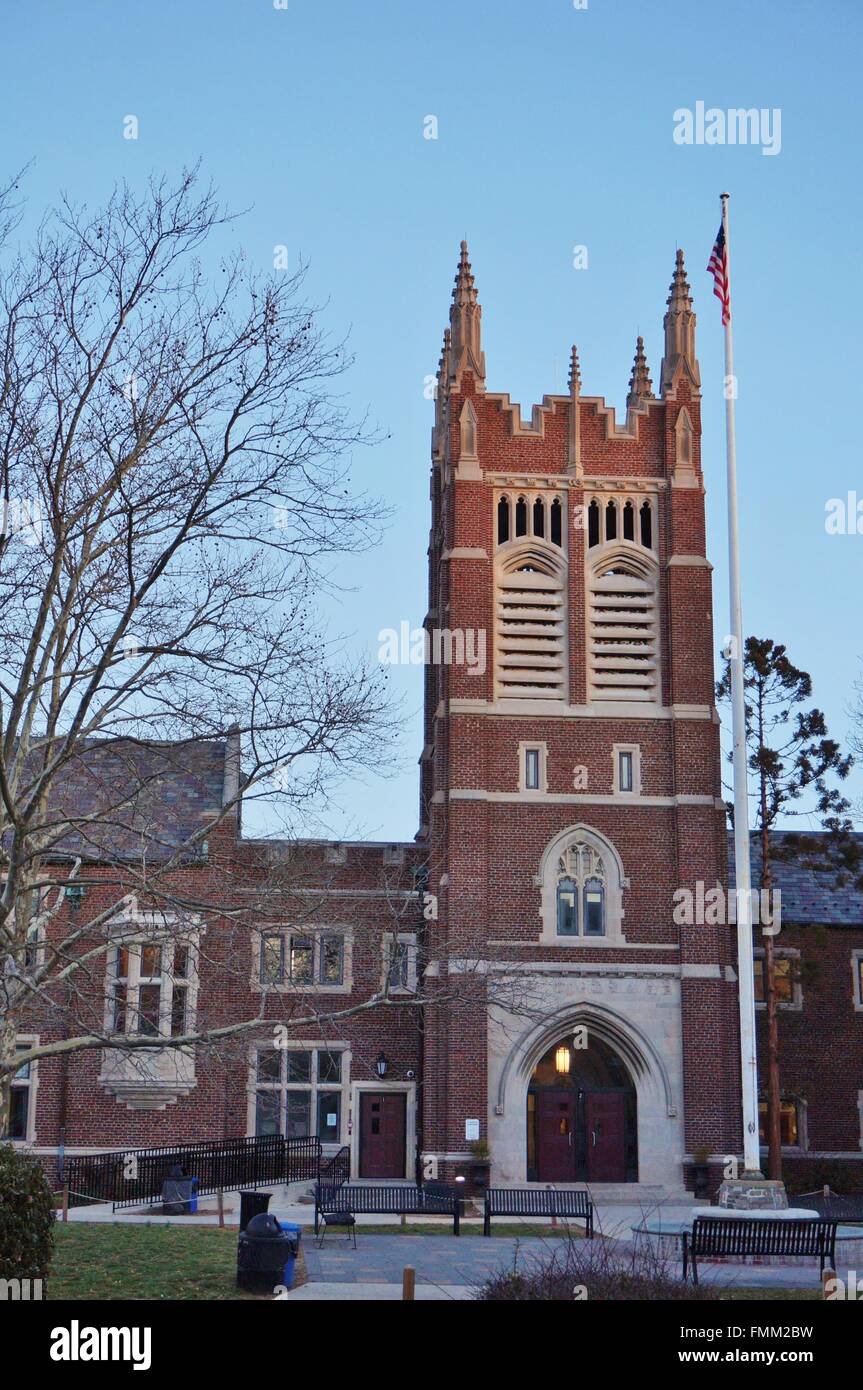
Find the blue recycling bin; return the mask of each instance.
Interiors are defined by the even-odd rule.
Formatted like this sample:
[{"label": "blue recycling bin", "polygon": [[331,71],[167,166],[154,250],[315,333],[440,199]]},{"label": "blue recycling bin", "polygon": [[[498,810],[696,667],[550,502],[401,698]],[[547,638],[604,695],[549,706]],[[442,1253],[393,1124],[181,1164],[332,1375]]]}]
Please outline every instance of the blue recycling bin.
[{"label": "blue recycling bin", "polygon": [[189,1213],[196,1213],[198,1209],[198,1192],[199,1180],[193,1177],[191,1180],[191,1185],[189,1199],[187,1209]]},{"label": "blue recycling bin", "polygon": [[289,1222],[279,1221],[280,1229],[290,1237],[291,1243],[289,1248],[291,1252],[287,1259],[284,1267],[283,1282],[286,1288],[291,1289],[293,1286],[296,1260],[299,1250],[299,1245],[301,1237],[301,1228],[299,1224]]}]

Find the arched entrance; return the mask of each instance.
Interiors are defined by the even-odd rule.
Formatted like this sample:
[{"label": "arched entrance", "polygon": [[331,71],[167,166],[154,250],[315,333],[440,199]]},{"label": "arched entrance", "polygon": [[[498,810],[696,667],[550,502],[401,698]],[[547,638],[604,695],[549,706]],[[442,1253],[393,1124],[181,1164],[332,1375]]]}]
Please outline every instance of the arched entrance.
[{"label": "arched entrance", "polygon": [[638,1182],[637,1104],[635,1087],[625,1064],[609,1045],[593,1035],[587,1048],[574,1047],[572,1032],[550,1047],[535,1066],[530,1079],[527,1098],[527,1181],[564,1182]]}]

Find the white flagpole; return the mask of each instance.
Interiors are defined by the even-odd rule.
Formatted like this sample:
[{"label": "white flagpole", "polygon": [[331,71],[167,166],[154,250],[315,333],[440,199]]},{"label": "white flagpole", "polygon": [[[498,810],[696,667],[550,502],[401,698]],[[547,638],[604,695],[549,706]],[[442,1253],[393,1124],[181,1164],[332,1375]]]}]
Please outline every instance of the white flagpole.
[{"label": "white flagpole", "polygon": [[[735,430],[735,411],[736,381],[734,376],[731,310],[725,329],[725,383],[730,602],[732,648],[730,655],[732,707],[735,865],[737,895],[737,921],[744,1167],[745,1173],[760,1176],[760,1162],[756,1042],[747,758],[743,669],[744,644],[741,600]],[[728,217],[728,193],[721,194],[722,222],[725,236],[726,282],[730,294],[730,259]]]}]

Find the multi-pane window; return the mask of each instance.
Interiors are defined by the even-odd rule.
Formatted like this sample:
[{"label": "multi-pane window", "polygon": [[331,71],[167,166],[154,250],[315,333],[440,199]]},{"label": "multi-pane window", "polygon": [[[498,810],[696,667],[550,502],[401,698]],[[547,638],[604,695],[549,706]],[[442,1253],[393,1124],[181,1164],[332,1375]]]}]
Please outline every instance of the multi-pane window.
[{"label": "multi-pane window", "polygon": [[[781,1145],[786,1146],[800,1146],[800,1127],[798,1102],[791,1100],[782,1100],[780,1106],[780,1125]],[[767,1114],[768,1108],[766,1102],[760,1102],[759,1107],[759,1142],[766,1145],[768,1141],[767,1128]]]},{"label": "multi-pane window", "polygon": [[407,933],[385,934],[383,941],[384,967],[384,987],[389,992],[415,992],[417,979],[416,960],[416,935]]},{"label": "multi-pane window", "polygon": [[[793,1004],[795,1000],[795,989],[794,962],[791,958],[774,956],[774,975],[777,1004]],[[765,960],[763,955],[756,955],[754,961],[754,995],[756,1004],[766,1004],[766,979]]]},{"label": "multi-pane window", "polygon": [[606,933],[606,875],[604,861],[590,845],[576,844],[569,848],[559,861],[557,889],[557,935],[564,936],[602,937]]},{"label": "multi-pane window", "polygon": [[110,1032],[130,1035],[176,1037],[190,1031],[192,1024],[190,1002],[194,970],[193,949],[189,942],[130,942],[112,947],[109,959],[108,1000],[108,1027]]},{"label": "multi-pane window", "polygon": [[316,1135],[324,1142],[340,1144],[347,1110],[346,1092],[349,1081],[346,1055],[341,1051],[323,1047],[276,1048],[268,1044],[257,1049],[255,1061],[255,1134],[281,1134],[290,1139]]},{"label": "multi-pane window", "polygon": [[563,512],[561,498],[547,494],[511,496],[505,493],[499,500],[497,508],[497,534],[498,546],[513,540],[530,536],[547,541],[558,547],[562,547],[562,526]]},{"label": "multi-pane window", "polygon": [[261,934],[260,945],[259,978],[261,985],[275,987],[296,986],[301,987],[342,986],[345,979],[345,937],[342,933],[323,932],[313,936],[289,932],[265,932]]},{"label": "multi-pane window", "polygon": [[[7,1134],[0,1137],[15,1140],[27,1140],[32,1100],[32,1069],[30,1063],[24,1063],[13,1075],[11,1086],[9,1124]],[[28,1050],[26,1043],[16,1046],[16,1052],[21,1053]]]}]

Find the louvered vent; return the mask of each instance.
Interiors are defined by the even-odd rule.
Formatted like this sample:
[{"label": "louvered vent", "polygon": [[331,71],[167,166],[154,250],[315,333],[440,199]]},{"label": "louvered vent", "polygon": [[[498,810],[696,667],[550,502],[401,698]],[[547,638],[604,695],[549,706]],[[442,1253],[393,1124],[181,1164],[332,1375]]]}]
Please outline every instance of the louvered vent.
[{"label": "louvered vent", "polygon": [[657,651],[658,622],[656,584],[650,570],[640,574],[626,566],[610,565],[590,577],[589,655],[591,678],[591,692],[593,700],[657,701],[660,693]]},{"label": "louvered vent", "polygon": [[500,698],[564,699],[566,692],[565,669],[565,602],[563,577],[546,559],[519,558],[510,570],[499,575],[497,590],[497,621],[496,665],[497,693]]}]

